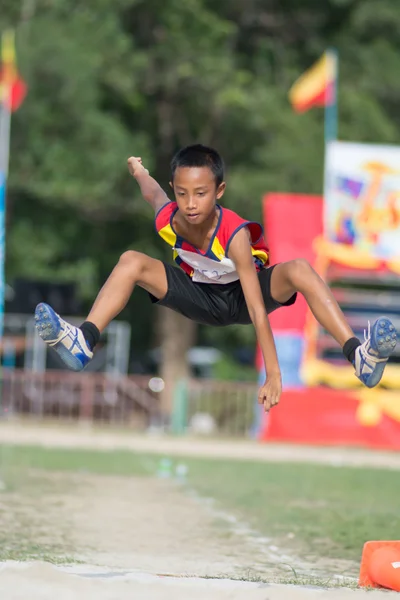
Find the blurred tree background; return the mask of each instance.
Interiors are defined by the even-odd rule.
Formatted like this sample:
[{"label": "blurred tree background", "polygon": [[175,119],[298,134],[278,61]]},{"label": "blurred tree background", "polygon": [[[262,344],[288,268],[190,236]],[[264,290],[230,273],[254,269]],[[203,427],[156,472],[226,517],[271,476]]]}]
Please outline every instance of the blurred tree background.
[{"label": "blurred tree background", "polygon": [[[154,233],[152,211],[141,198],[136,185],[127,173],[126,160],[130,155],[140,155],[152,173],[167,189],[170,157],[180,146],[196,142],[214,145],[226,158],[228,187],[223,203],[248,218],[261,220],[261,197],[267,190],[321,193],[323,161],[323,112],[317,108],[301,116],[293,112],[286,93],[295,79],[331,45],[339,50],[339,137],[344,140],[392,143],[400,138],[400,77],[400,4],[389,0],[345,0],[101,0],[0,0],[0,28],[16,26],[19,68],[29,87],[27,99],[13,120],[7,215],[7,282],[17,275],[76,281],[86,310],[122,252],[130,247],[166,259],[168,251]],[[134,358],[160,342],[171,359],[164,372],[169,372],[186,347],[196,341],[213,344],[230,353],[237,346],[254,347],[255,339],[251,326],[216,329],[195,327],[168,311],[159,318],[141,289],[137,291],[121,317],[132,323]]]}]

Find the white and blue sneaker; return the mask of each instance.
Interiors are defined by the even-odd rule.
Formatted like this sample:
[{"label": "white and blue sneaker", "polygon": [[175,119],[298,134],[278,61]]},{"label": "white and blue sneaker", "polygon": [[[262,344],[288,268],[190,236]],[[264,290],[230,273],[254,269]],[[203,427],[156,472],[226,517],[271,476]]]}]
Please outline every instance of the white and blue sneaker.
[{"label": "white and blue sneaker", "polygon": [[81,371],[93,357],[93,353],[85,339],[81,330],[65,321],[48,305],[44,303],[39,303],[35,310],[35,325],[40,337],[44,340],[46,344],[55,350],[59,355],[65,364],[73,371]]},{"label": "white and blue sneaker", "polygon": [[380,382],[387,362],[390,356],[395,350],[397,339],[396,329],[388,317],[380,317],[374,324],[371,329],[368,323],[368,335],[364,334],[365,340],[355,351],[355,373],[362,383],[370,388],[374,387]]}]

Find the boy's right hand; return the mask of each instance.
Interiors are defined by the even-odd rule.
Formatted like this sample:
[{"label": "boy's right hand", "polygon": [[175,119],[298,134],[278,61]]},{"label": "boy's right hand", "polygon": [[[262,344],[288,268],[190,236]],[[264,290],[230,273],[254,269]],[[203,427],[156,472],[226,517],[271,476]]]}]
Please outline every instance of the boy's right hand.
[{"label": "boy's right hand", "polygon": [[275,372],[267,376],[267,379],[263,386],[261,387],[259,392],[258,399],[259,404],[263,404],[265,412],[269,412],[269,411],[273,406],[277,405],[280,399],[282,391],[282,381],[280,372]]},{"label": "boy's right hand", "polygon": [[128,162],[128,168],[130,173],[133,177],[137,177],[138,175],[145,174],[149,175],[149,171],[142,166],[142,161],[141,157],[130,157],[127,162]]}]

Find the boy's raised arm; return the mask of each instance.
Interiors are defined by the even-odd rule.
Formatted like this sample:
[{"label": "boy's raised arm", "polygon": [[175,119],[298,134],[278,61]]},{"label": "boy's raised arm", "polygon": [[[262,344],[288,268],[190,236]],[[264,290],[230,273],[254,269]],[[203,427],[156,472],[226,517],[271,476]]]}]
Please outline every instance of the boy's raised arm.
[{"label": "boy's raised arm", "polygon": [[156,212],[169,201],[168,197],[156,180],[149,175],[149,171],[143,166],[141,157],[130,157],[128,160],[128,168],[131,175],[135,178],[139,185],[143,197],[153,208]]}]

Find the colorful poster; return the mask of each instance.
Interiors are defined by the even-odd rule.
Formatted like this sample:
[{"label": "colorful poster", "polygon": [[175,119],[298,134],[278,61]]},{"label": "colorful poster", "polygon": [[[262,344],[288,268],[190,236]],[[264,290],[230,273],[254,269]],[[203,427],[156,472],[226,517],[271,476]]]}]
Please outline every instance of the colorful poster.
[{"label": "colorful poster", "polygon": [[329,259],[347,266],[365,269],[388,269],[400,274],[400,147],[339,142],[331,142],[328,146],[326,157],[324,217],[324,240],[320,240],[319,251]]}]

